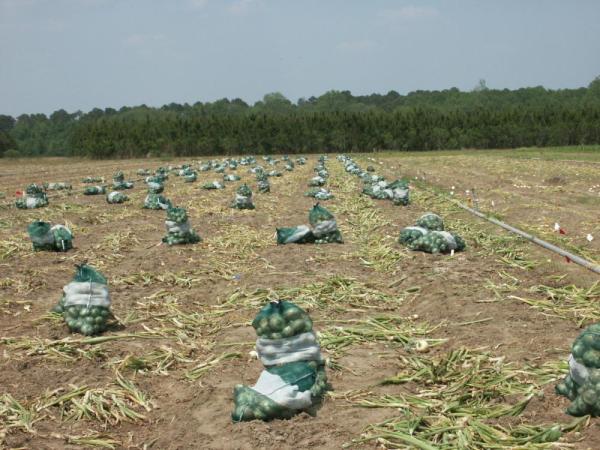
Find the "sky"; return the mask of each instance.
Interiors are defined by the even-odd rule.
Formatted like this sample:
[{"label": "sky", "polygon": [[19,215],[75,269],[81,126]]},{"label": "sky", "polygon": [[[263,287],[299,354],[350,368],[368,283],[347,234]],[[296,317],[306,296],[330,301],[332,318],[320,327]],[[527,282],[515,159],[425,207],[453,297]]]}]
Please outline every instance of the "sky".
[{"label": "sky", "polygon": [[226,97],[253,103],[269,92],[280,92],[293,101],[334,90],[348,90],[357,95],[395,91],[404,94],[414,90],[471,89],[483,78],[490,88],[507,89],[541,85],[553,89],[587,86],[600,72],[600,0],[169,0],[0,0],[0,114],[47,113],[60,109],[89,111],[93,108],[204,102]]}]

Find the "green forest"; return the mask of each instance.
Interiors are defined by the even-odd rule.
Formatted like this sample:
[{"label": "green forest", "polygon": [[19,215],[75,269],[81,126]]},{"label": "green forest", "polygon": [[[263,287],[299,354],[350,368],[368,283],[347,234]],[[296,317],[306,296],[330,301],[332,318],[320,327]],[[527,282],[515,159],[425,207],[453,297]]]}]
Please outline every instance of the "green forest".
[{"label": "green forest", "polygon": [[98,159],[150,156],[185,156],[281,153],[339,152],[391,150],[423,150],[474,148],[510,148],[530,146],[555,146],[600,144],[600,76],[584,88],[553,90],[537,87],[508,90],[487,89],[484,81],[468,93],[455,88],[439,91],[415,91],[403,96],[393,90],[384,95],[355,96],[348,91],[330,91],[318,97],[302,98],[295,103],[279,93],[268,94],[251,106],[240,99],[223,99],[208,103],[180,104],[173,103],[156,108],[144,105],[132,107],[94,109],[86,113],[79,111],[71,113],[61,109],[49,114],[25,114],[15,117],[0,114],[0,156],[78,156]]}]

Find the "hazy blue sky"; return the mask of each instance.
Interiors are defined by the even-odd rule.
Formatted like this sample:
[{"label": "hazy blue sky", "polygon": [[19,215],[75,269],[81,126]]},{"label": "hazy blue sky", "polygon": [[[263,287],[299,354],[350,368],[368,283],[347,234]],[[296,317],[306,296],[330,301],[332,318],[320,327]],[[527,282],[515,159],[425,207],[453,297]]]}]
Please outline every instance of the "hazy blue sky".
[{"label": "hazy blue sky", "polygon": [[351,90],[355,95],[393,90],[403,93],[418,89],[473,88],[481,77],[494,89],[541,85],[549,88],[584,87],[600,72],[600,0],[449,0],[445,1],[329,0],[0,0],[0,113],[51,112],[62,107],[70,111],[138,104],[159,105],[172,102],[210,101],[224,97],[238,97],[252,103],[268,92],[279,91],[294,101],[330,90]]}]

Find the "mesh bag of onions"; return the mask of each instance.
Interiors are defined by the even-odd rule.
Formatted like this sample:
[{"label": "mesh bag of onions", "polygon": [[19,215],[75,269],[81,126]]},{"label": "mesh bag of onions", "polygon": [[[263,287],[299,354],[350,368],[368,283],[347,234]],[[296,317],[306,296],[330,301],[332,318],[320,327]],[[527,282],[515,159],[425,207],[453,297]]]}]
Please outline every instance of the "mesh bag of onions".
[{"label": "mesh bag of onions", "polygon": [[167,235],[161,240],[169,245],[190,244],[196,243],[201,241],[200,237],[190,226],[188,220],[187,211],[183,208],[171,207],[167,209],[167,219],[165,223],[167,230]]},{"label": "mesh bag of onions", "polygon": [[344,243],[340,232],[337,227],[337,223],[333,215],[318,203],[309,211],[309,221],[312,228],[312,233],[315,239],[314,243]]},{"label": "mesh bag of onions", "polygon": [[90,266],[84,264],[78,265],[75,276],[71,282],[63,287],[63,295],[58,304],[53,308],[54,312],[62,314],[70,331],[77,332],[87,335],[96,335],[106,330],[109,321],[112,317],[110,310],[111,302],[106,279],[102,274]]},{"label": "mesh bag of onions", "polygon": [[30,224],[27,229],[30,239],[31,239],[34,251],[50,251],[65,252],[72,248],[72,242],[73,236],[71,230],[62,225],[56,225],[52,226],[51,224],[43,221],[35,221]]},{"label": "mesh bag of onions", "polygon": [[453,251],[461,251],[465,249],[466,245],[463,239],[459,235],[444,230],[444,223],[442,218],[438,215],[431,213],[426,213],[416,221],[416,225],[404,228],[401,232],[399,238],[399,242],[405,245],[412,250],[417,250],[432,254],[443,253],[450,253]]},{"label": "mesh bag of onions", "polygon": [[43,186],[38,185],[34,184],[30,184],[26,189],[26,194],[24,198],[20,198],[15,201],[15,206],[20,209],[33,209],[43,207],[48,205],[48,198]]},{"label": "mesh bag of onions", "polygon": [[566,411],[569,415],[578,416],[590,415],[595,417],[600,415],[600,324],[595,324],[586,328],[574,341],[569,358],[569,373],[555,388],[557,394],[565,396],[572,402]]},{"label": "mesh bag of onions", "polygon": [[257,333],[256,350],[259,358],[264,368],[255,385],[251,387],[240,385],[235,386],[234,391],[235,406],[231,416],[234,422],[257,420],[287,419],[302,411],[311,411],[320,401],[328,386],[324,363],[310,317],[303,309],[289,301],[274,301],[262,308],[252,323]]},{"label": "mesh bag of onions", "polygon": [[231,205],[232,208],[241,209],[255,209],[252,198],[252,192],[250,188],[245,184],[244,184],[237,188],[233,203]]},{"label": "mesh bag of onions", "polygon": [[117,191],[113,191],[109,193],[108,192],[106,199],[108,204],[120,204],[125,202],[129,200],[129,197],[121,192]]}]

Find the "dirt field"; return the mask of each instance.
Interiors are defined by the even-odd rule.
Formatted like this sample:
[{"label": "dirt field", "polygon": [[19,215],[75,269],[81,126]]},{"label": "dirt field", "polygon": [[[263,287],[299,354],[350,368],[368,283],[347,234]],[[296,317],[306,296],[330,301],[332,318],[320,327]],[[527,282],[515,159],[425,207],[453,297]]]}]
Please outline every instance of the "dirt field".
[{"label": "dirt field", "polygon": [[[208,449],[367,448],[526,448],[555,448],[600,449],[597,419],[578,421],[563,413],[570,401],[553,393],[555,382],[567,373],[566,358],[581,327],[600,320],[598,276],[469,215],[446,200],[447,195],[469,203],[466,191],[475,188],[481,209],[600,262],[600,153],[553,150],[545,160],[533,151],[354,155],[363,168],[370,164],[389,179],[407,175],[413,180],[411,205],[404,207],[360,195],[361,182],[331,155],[326,163],[331,175],[326,186],[336,198],[322,203],[336,215],[345,244],[276,246],[275,227],[305,224],[313,200],[303,196],[318,156],[309,156],[307,164],[271,180],[271,194],[256,193],[254,177],[241,165],[236,172],[254,189],[256,211],[240,211],[229,208],[238,181],[217,192],[199,189],[205,181],[220,180],[221,174],[202,171],[194,184],[170,174],[164,195],[188,210],[191,225],[204,239],[197,245],[171,247],[159,244],[164,233],[165,212],[141,209],[147,188],[138,181],[127,204],[108,205],[104,196],[83,196],[81,179],[88,175],[110,177],[120,168],[128,179],[138,179],[135,170],[191,161],[134,160],[97,162],[56,159],[0,162],[0,204],[12,203],[16,191],[33,182],[65,181],[73,184],[72,194],[52,194],[49,207],[35,210],[0,208],[0,396],[0,448],[47,449],[113,448],[140,449]],[[287,421],[231,423],[233,385],[254,384],[263,367],[250,356],[256,336],[250,322],[262,305],[272,298],[290,298],[311,313],[329,366],[328,375],[332,388],[314,417],[305,413]],[[111,338],[98,343],[68,332],[61,317],[49,313],[74,273],[74,264],[86,260],[107,276],[118,325],[103,335]],[[467,251],[450,256],[410,252],[397,243],[398,232],[428,210],[443,215],[448,228],[466,239]],[[27,224],[37,218],[67,225],[75,232],[74,249],[67,253],[33,252],[26,233]],[[564,431],[559,443],[545,443],[538,437],[557,423]],[[86,395],[102,399],[102,406],[86,408]],[[562,236],[552,230],[556,221],[567,232]],[[419,430],[416,443],[406,429]]]}]

